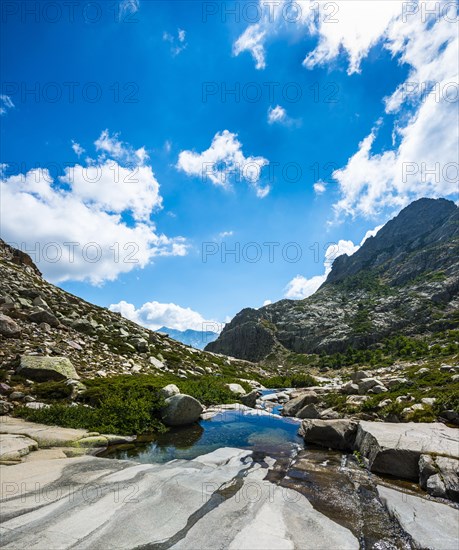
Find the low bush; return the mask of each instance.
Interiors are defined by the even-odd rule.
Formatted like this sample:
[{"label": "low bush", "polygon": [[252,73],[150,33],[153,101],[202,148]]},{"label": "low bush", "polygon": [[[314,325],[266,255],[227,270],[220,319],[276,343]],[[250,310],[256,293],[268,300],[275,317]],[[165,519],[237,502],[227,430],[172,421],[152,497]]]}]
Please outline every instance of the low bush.
[{"label": "low bush", "polygon": [[288,374],[284,375],[279,375],[270,377],[265,379],[260,379],[263,385],[268,388],[291,388],[289,387],[298,388],[309,387],[313,386],[318,385],[317,380],[312,376],[308,374]]}]

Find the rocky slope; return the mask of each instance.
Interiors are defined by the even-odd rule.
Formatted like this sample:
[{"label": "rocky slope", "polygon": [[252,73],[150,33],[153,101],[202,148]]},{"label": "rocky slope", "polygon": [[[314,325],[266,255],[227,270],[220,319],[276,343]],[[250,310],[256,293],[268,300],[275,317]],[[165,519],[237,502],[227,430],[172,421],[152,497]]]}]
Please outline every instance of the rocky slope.
[{"label": "rocky slope", "polygon": [[226,326],[217,340],[207,345],[206,350],[253,361],[260,361],[270,355],[277,356],[290,352],[305,354],[345,352],[350,347],[360,349],[378,343],[395,334],[418,335],[438,332],[457,327],[459,322],[459,209],[454,202],[443,199],[421,199],[409,205],[383,227],[376,236],[370,237],[353,256],[343,255],[337,258],[326,281],[314,295],[303,300],[283,300],[256,310],[249,308],[243,310]]},{"label": "rocky slope", "polygon": [[1,370],[19,366],[18,356],[44,356],[68,358],[76,370],[77,375],[83,379],[98,376],[103,377],[115,374],[156,373],[170,372],[184,377],[241,368],[244,372],[251,369],[249,364],[193,349],[170,338],[166,335],[151,331],[123,318],[119,314],[91,304],[45,281],[28,255],[9,246],[0,239],[0,366]]}]

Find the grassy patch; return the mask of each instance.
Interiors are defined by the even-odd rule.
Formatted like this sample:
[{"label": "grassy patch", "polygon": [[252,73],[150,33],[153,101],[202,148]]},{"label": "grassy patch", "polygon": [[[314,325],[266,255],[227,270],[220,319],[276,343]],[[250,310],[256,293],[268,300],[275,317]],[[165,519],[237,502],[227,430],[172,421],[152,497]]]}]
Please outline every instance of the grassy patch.
[{"label": "grassy patch", "polygon": [[[164,403],[158,390],[171,383],[176,384],[182,393],[191,395],[200,401],[204,406],[238,401],[237,397],[228,388],[226,384],[232,382],[240,383],[246,390],[251,390],[249,385],[236,379],[227,377],[203,376],[190,379],[182,379],[175,376],[133,375],[121,375],[115,377],[85,380],[87,389],[80,398],[83,403],[72,407],[62,404],[52,404],[49,408],[36,410],[26,408],[16,409],[15,414],[32,421],[72,428],[83,428],[104,433],[133,434],[153,433],[165,429],[160,420],[160,409]],[[35,385],[44,400],[56,399],[58,394],[64,390],[61,383],[45,383]]]},{"label": "grassy patch", "polygon": [[285,375],[280,375],[269,377],[270,378],[260,379],[263,385],[268,388],[286,388],[291,387],[296,388],[309,387],[314,386],[318,384],[317,380],[309,374],[287,374]]}]

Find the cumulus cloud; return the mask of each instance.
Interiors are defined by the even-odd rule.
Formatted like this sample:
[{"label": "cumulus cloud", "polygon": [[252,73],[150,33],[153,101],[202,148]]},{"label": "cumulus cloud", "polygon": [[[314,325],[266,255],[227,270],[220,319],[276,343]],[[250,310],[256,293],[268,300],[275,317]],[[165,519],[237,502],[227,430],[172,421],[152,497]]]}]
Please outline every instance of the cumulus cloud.
[{"label": "cumulus cloud", "polygon": [[275,122],[280,123],[284,122],[287,118],[287,114],[285,109],[279,105],[278,104],[275,108],[269,107],[268,114],[268,123],[270,124],[277,123]]},{"label": "cumulus cloud", "polygon": [[78,143],[73,140],[72,141],[72,148],[73,150],[79,158],[83,153],[85,153],[85,149]]},{"label": "cumulus cloud", "polygon": [[[266,43],[285,35],[295,35],[300,38],[306,34],[318,38],[315,47],[305,55],[303,66],[308,69],[331,64],[345,55],[348,74],[360,73],[362,61],[368,56],[371,48],[378,44],[391,52],[395,62],[405,65],[410,71],[408,76],[384,102],[385,114],[396,115],[391,119],[393,139],[392,148],[377,152],[374,147],[380,124],[386,123],[387,118],[375,122],[373,130],[362,138],[357,150],[349,159],[347,165],[334,173],[341,197],[334,207],[337,216],[345,215],[373,217],[386,208],[397,210],[420,196],[450,196],[454,199],[458,192],[457,142],[459,138],[459,129],[457,123],[459,38],[457,32],[457,5],[447,0],[422,0],[415,2],[376,0],[369,2],[349,0],[326,3],[312,3],[307,0],[282,0],[267,11],[265,2],[259,1],[259,10],[263,15],[260,21],[248,27],[234,44],[233,51],[237,56],[247,50],[255,59],[258,70],[266,67]],[[323,192],[322,182],[315,185],[316,194]]]},{"label": "cumulus cloud", "polygon": [[459,134],[457,119],[459,80],[458,72],[459,40],[455,26],[444,18],[428,23],[419,16],[411,18],[406,22],[396,21],[388,31],[386,47],[405,64],[411,67],[409,76],[385,101],[385,112],[396,115],[394,138],[396,147],[379,153],[372,150],[381,122],[377,123],[369,135],[362,140],[357,151],[348,161],[347,165],[334,173],[342,196],[335,206],[336,212],[371,217],[386,207],[400,208],[419,197],[458,196],[459,167],[457,153]]},{"label": "cumulus cloud", "polygon": [[326,190],[326,186],[324,182],[322,181],[318,181],[313,185],[314,191],[317,195],[323,194]]},{"label": "cumulus cloud", "polygon": [[291,280],[286,287],[284,297],[291,299],[303,299],[315,293],[318,289],[325,281],[332,268],[333,263],[336,258],[344,254],[351,256],[360,248],[369,237],[374,236],[381,229],[382,225],[366,232],[359,245],[355,245],[351,240],[340,240],[335,244],[331,244],[327,249],[325,253],[324,264],[324,273],[310,278],[298,275]]},{"label": "cumulus cloud", "polygon": [[119,313],[126,318],[152,330],[156,330],[164,326],[173,329],[182,331],[187,329],[198,330],[214,330],[219,325],[217,322],[207,320],[199,313],[189,308],[184,308],[173,303],[162,303],[155,301],[144,303],[141,307],[137,308],[132,304],[125,301],[120,301],[119,303],[110,305],[108,309]]},{"label": "cumulus cloud", "polygon": [[266,158],[250,156],[246,157],[242,150],[242,143],[237,139],[237,135],[226,130],[215,135],[209,148],[201,153],[187,150],[180,152],[176,168],[191,176],[197,176],[209,181],[213,184],[225,188],[230,188],[233,181],[245,180],[255,191],[258,197],[263,198],[269,193],[271,187],[260,185],[261,172],[263,167],[270,163]]},{"label": "cumulus cloud", "polygon": [[[162,206],[159,185],[150,166],[146,166],[139,160],[136,166],[128,167],[115,160],[108,158],[85,165],[66,166],[61,176],[53,178],[48,170],[39,168],[31,170],[24,174],[6,176],[4,169],[0,177],[2,235],[5,240],[30,253],[47,278],[56,282],[71,280],[86,281],[96,284],[115,279],[122,273],[126,273],[137,267],[144,267],[156,256],[186,254],[187,247],[184,238],[170,238],[157,232],[155,225],[150,218],[151,214]],[[115,149],[114,156],[123,157],[119,150]]]},{"label": "cumulus cloud", "polygon": [[3,95],[0,95],[0,116],[6,115],[9,109],[10,109],[14,108],[14,104],[10,97],[10,96],[1,94]]}]

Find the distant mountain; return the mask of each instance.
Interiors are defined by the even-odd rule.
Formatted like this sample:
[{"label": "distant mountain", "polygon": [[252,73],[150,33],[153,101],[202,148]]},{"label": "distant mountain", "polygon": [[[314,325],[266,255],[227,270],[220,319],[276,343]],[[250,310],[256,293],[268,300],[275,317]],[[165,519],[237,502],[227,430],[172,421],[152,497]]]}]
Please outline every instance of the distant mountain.
[{"label": "distant mountain", "polygon": [[315,294],[303,300],[285,300],[257,309],[246,308],[236,315],[225,327],[217,340],[207,345],[206,350],[254,361],[278,357],[286,353],[327,353],[344,352],[349,348],[361,349],[376,344],[389,337],[401,334],[413,336],[459,327],[459,209],[454,202],[443,199],[421,199],[412,203],[391,220],[373,237],[368,239],[353,256],[342,255],[335,260],[328,278]]},{"label": "distant mountain", "polygon": [[162,326],[157,332],[165,333],[173,339],[182,343],[201,350],[208,344],[216,340],[219,334],[211,331],[198,331],[190,329],[183,331],[173,329]]}]

